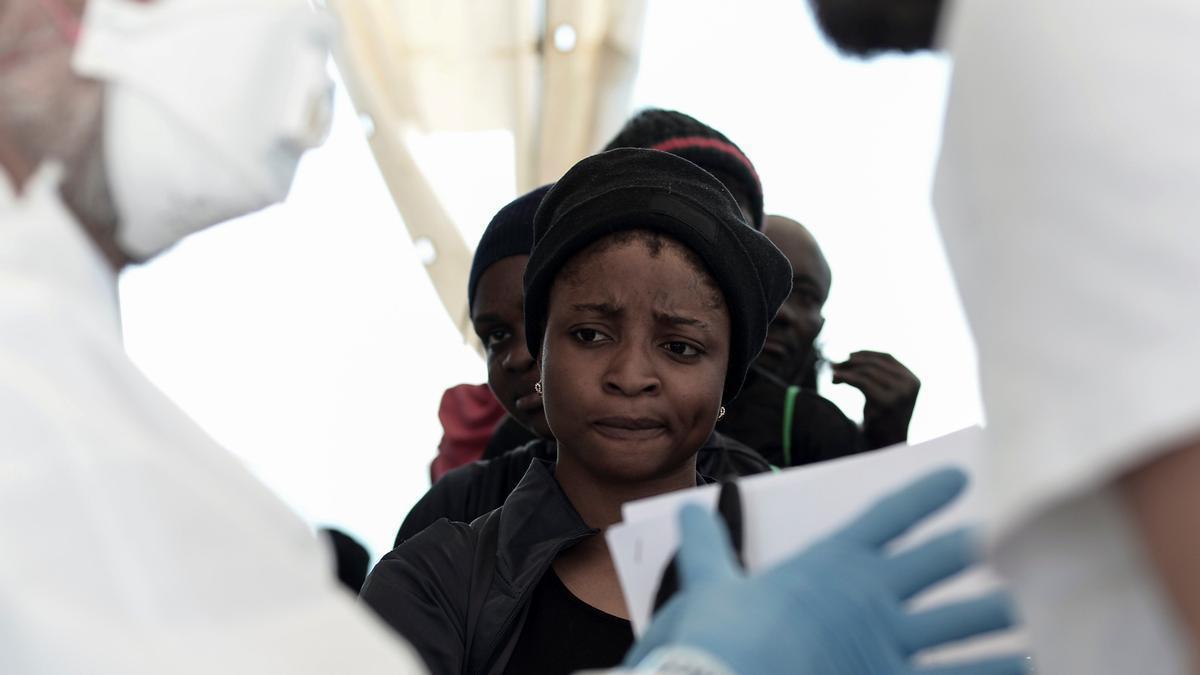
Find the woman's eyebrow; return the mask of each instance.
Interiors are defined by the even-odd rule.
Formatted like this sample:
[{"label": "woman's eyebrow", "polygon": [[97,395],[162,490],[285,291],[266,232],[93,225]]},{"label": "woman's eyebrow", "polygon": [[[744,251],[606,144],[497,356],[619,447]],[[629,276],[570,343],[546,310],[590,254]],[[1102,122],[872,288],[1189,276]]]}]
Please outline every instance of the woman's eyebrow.
[{"label": "woman's eyebrow", "polygon": [[610,303],[578,303],[571,306],[576,311],[590,313],[599,315],[603,317],[616,317],[623,313],[622,309]]},{"label": "woman's eyebrow", "polygon": [[676,314],[672,314],[664,312],[655,312],[655,318],[656,322],[673,326],[679,326],[683,325],[696,327],[704,330],[708,330],[709,324],[699,319],[692,317]]}]

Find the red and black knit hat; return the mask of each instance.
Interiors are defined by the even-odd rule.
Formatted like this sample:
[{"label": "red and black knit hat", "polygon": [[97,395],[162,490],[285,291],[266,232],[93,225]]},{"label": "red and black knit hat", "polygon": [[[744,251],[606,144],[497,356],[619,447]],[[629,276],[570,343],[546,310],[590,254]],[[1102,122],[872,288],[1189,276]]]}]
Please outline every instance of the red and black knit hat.
[{"label": "red and black knit hat", "polygon": [[717,177],[736,196],[745,195],[753,226],[761,231],[763,224],[763,198],[761,182],[753,165],[740,148],[720,132],[688,115],[676,111],[660,109],[647,109],[632,117],[606,146],[604,150],[628,147],[653,149],[671,153],[689,160]]}]

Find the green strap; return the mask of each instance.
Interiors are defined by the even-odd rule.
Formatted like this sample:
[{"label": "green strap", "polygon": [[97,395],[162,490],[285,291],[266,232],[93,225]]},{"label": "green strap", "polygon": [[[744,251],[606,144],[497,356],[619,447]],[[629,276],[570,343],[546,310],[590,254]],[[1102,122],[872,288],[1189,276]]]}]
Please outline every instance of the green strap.
[{"label": "green strap", "polygon": [[788,467],[792,466],[792,449],[793,425],[795,401],[801,389],[798,385],[790,385],[786,392],[784,406],[782,437],[783,456],[784,460],[784,466]]}]

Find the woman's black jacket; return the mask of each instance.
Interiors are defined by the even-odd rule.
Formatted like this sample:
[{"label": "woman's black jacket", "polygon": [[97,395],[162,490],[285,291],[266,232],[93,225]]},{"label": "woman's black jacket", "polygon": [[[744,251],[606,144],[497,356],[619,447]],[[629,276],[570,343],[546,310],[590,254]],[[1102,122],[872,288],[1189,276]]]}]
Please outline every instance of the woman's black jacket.
[{"label": "woman's black jacket", "polygon": [[434,675],[476,674],[501,675],[521,634],[533,590],[560,553],[597,532],[586,525],[554,479],[552,463],[536,458],[503,505],[468,524],[441,519],[393,550],[380,561],[365,583],[360,597],[418,650]]}]

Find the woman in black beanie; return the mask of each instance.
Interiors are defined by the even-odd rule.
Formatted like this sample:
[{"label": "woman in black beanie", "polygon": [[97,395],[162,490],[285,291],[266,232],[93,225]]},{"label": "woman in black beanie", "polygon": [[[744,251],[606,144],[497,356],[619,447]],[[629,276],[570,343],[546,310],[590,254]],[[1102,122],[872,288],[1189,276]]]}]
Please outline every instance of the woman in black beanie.
[{"label": "woman in black beanie", "polygon": [[[468,301],[472,325],[484,348],[488,374],[488,387],[507,413],[487,444],[482,461],[471,461],[445,472],[410,510],[397,532],[396,546],[440,519],[468,523],[502,505],[535,459],[555,460],[556,444],[546,421],[541,398],[533,388],[541,378],[535,358],[529,353],[525,336],[522,280],[534,241],[534,215],[551,186],[546,185],[517,198],[496,212],[478,243],[468,279]],[[740,442],[714,431],[696,453],[699,473],[715,480],[770,471],[770,465],[760,454]]]},{"label": "woman in black beanie", "polygon": [[678,156],[650,150],[623,149],[587,158],[571,169],[544,198],[535,219],[535,244],[524,278],[526,342],[541,364],[541,390],[548,423],[559,443],[557,463],[535,461],[502,507],[468,524],[439,521],[386,555],[363,589],[363,599],[416,646],[434,673],[563,673],[618,664],[633,638],[602,530],[620,520],[620,506],[627,501],[697,485],[696,454],[722,412],[723,404],[737,394],[747,369],[762,346],[768,323],[790,290],[790,268],[784,256],[762,235],[748,226],[732,195],[710,174]]},{"label": "woman in black beanie", "polygon": [[[445,472],[408,513],[397,532],[396,546],[440,519],[468,523],[502,505],[535,459],[556,460],[557,447],[545,417],[541,398],[533,389],[540,376],[535,358],[529,353],[525,336],[522,280],[534,239],[533,215],[550,186],[545,186],[521,196],[501,209],[489,223],[476,249],[468,284],[468,299],[473,327],[485,350],[489,388],[507,413],[487,444],[482,461],[469,461]],[[714,431],[697,451],[697,468],[702,475],[716,480],[770,471],[771,466],[759,453],[739,441]]]}]

